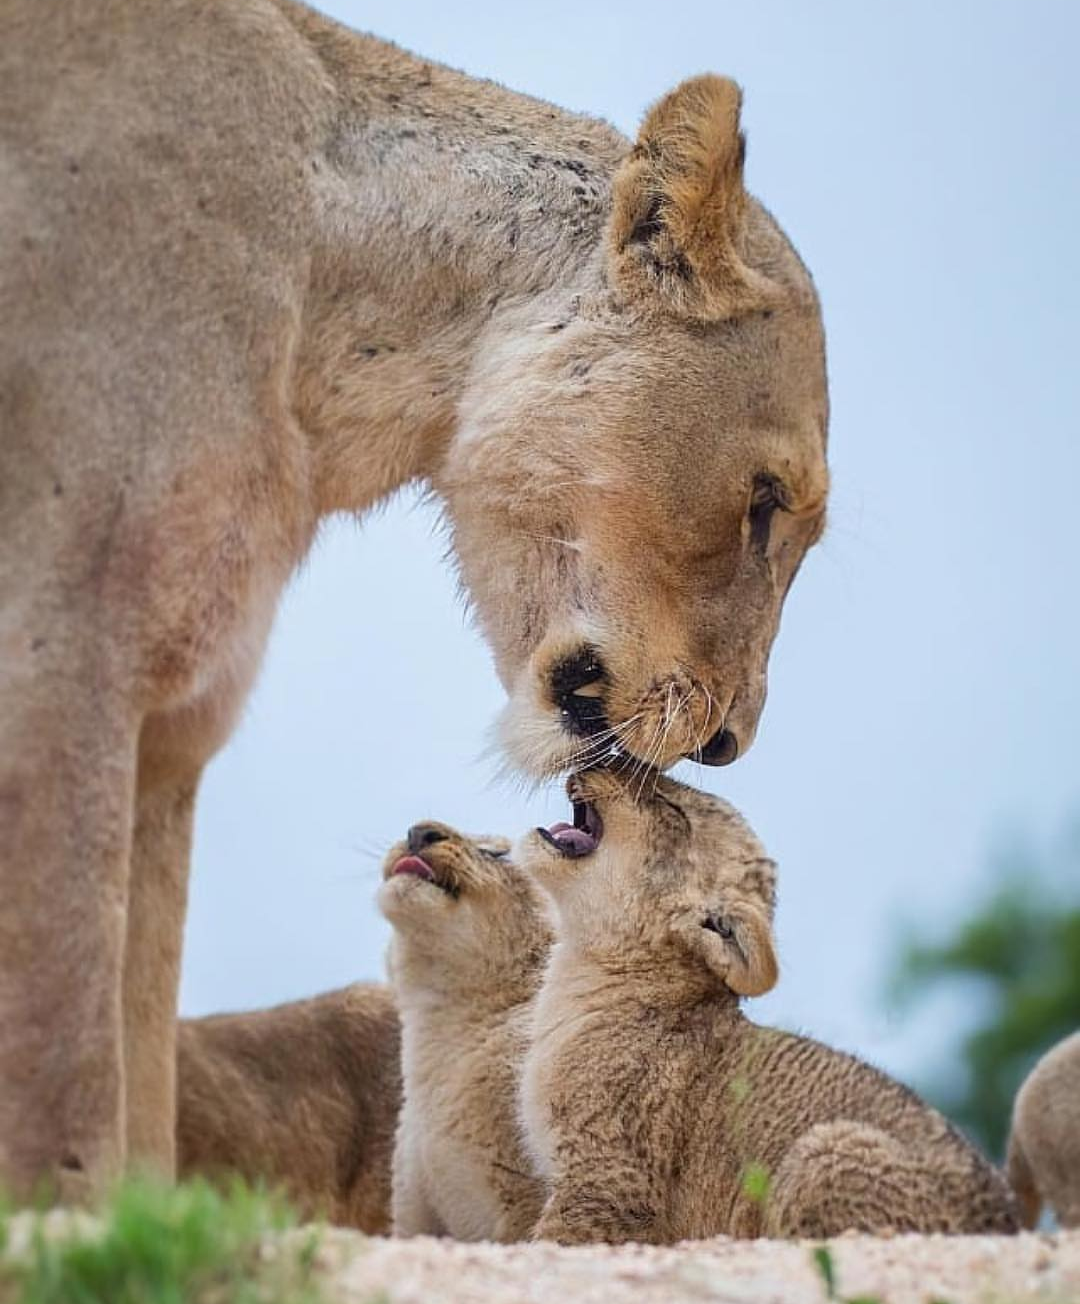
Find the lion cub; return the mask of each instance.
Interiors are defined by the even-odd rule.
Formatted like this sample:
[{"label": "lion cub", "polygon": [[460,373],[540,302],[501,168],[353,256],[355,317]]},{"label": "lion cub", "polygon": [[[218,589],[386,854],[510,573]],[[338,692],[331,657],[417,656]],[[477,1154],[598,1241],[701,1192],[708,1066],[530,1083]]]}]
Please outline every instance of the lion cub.
[{"label": "lion cub", "polygon": [[530,1235],[545,1193],[521,1149],[516,1111],[517,1079],[526,1043],[529,1008],[552,937],[542,902],[527,876],[508,859],[509,842],[496,838],[469,838],[440,823],[416,824],[386,858],[378,905],[394,929],[389,966],[401,1020],[404,1100],[397,1130],[393,1164],[393,1229],[397,1235],[448,1235],[461,1240],[519,1240]]},{"label": "lion cub", "polygon": [[282,1186],[304,1218],[319,1217],[372,1234],[384,1234],[390,1230],[391,1157],[401,1095],[399,1023],[391,991],[379,984],[356,985],[268,1009],[182,1020],[178,1024],[177,1147],[179,1175],[236,1176]]},{"label": "lion cub", "polygon": [[641,780],[593,769],[569,781],[575,823],[528,835],[519,857],[555,902],[557,938],[535,1004],[534,1036],[523,1066],[521,1108],[527,1146],[551,1190],[534,1235],[563,1243],[640,1241],[666,1243],[714,1235],[824,1237],[845,1231],[1010,1232],[1018,1226],[1013,1200],[1004,1178],[941,1117],[905,1088],[859,1060],[802,1037],[757,1026],[740,1014],[739,998],[765,993],[778,978],[772,931],[775,871],[752,832],[729,805],[663,777]]},{"label": "lion cub", "polygon": [[1006,1167],[1021,1204],[1024,1225],[1034,1227],[1044,1202],[1050,1205],[1063,1228],[1080,1227],[1080,1031],[1059,1042],[1041,1057],[1019,1089],[1014,1106]]}]

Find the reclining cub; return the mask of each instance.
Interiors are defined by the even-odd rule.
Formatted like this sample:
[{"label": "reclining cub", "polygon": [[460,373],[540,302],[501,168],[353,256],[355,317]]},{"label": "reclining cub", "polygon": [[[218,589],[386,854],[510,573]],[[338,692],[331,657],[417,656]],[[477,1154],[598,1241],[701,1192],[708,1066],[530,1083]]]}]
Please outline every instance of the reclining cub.
[{"label": "reclining cub", "polygon": [[527,1145],[551,1190],[534,1236],[566,1243],[639,1241],[665,1243],[714,1235],[824,1237],[845,1231],[1012,1232],[1018,1227],[1013,1197],[1003,1177],[942,1118],[908,1090],[860,1061],[802,1037],[757,1026],[741,1015],[738,998],[767,992],[778,976],[772,936],[775,869],[742,819],[728,805],[665,778],[651,778],[639,796],[640,781],[594,769],[570,781],[576,826],[539,830],[523,843],[522,861],[550,895],[556,908],[557,937],[536,1002],[533,1040],[524,1064],[520,1100]]},{"label": "reclining cub", "polygon": [[390,1230],[391,1159],[401,1094],[399,1022],[392,994],[383,985],[359,984],[267,1009],[181,1020],[177,1030],[177,1156],[179,1177],[205,1176],[220,1181],[237,1176],[283,1189],[304,1219],[321,1218],[371,1234],[384,1234]]},{"label": "reclining cub", "polygon": [[413,826],[406,841],[393,848],[385,860],[379,906],[395,930],[390,955],[390,970],[402,1026],[403,1099],[393,1158],[393,1229],[397,1235],[449,1235],[462,1240],[518,1240],[528,1238],[543,1205],[544,1191],[521,1147],[516,1111],[518,1072],[526,1048],[529,1002],[536,989],[552,937],[539,894],[526,875],[507,858],[509,842],[496,838],[470,839],[445,825],[429,822]]}]

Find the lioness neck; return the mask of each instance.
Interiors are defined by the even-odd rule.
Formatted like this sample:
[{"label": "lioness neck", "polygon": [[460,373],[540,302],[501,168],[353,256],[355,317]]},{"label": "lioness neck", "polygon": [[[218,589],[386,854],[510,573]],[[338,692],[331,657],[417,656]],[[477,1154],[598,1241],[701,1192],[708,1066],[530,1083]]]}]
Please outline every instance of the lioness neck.
[{"label": "lioness neck", "polygon": [[628,143],[607,124],[573,114],[417,58],[375,38],[357,35],[288,0],[278,1],[325,67],[334,101],[324,116],[324,140],[310,163],[316,228],[312,233],[311,292],[298,371],[300,420],[319,448],[318,491],[322,511],[359,510],[410,480],[427,477],[438,464],[455,427],[459,397],[490,332],[553,328],[566,317],[576,296],[600,286],[601,239],[609,205],[610,177]]}]

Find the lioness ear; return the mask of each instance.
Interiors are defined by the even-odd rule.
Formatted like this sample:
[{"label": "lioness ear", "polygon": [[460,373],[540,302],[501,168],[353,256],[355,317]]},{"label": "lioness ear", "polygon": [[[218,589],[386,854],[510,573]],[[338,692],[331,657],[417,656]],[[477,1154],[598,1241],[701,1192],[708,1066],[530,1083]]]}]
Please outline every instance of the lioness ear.
[{"label": "lioness ear", "polygon": [[745,141],[739,126],[741,92],[733,81],[710,74],[685,81],[656,104],[645,116],[636,144],[615,174],[609,241],[610,268],[617,287],[630,302],[661,302],[669,311],[704,320],[721,320],[766,305],[776,292],[767,278],[747,266],[739,255],[747,198],[743,185]]},{"label": "lioness ear", "polygon": [[710,968],[736,993],[743,996],[759,996],[772,989],[778,979],[778,966],[770,920],[759,907],[740,902],[735,906],[709,913],[702,922],[702,927],[709,936],[704,937],[703,953]]}]

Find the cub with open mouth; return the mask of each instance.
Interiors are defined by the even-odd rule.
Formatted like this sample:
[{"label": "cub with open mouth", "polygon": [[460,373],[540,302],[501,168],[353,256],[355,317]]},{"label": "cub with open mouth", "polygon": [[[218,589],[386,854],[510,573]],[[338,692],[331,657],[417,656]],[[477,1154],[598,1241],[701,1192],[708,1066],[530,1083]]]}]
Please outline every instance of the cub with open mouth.
[{"label": "cub with open mouth", "polygon": [[544,1191],[521,1148],[517,1115],[517,1083],[527,1041],[529,1009],[552,937],[541,897],[527,875],[509,858],[509,841],[497,837],[468,837],[443,824],[426,822],[412,826],[406,839],[387,854],[377,903],[394,930],[389,967],[402,1024],[403,1103],[397,1130],[393,1167],[393,1227],[396,1235],[446,1235],[462,1240],[520,1241],[530,1234],[543,1203]]},{"label": "cub with open mouth", "polygon": [[534,1236],[565,1243],[638,1241],[664,1243],[716,1235],[826,1237],[846,1231],[1009,1232],[1018,1229],[1014,1200],[1002,1175],[936,1113],[906,1088],[861,1061],[808,1039],[756,1025],[740,1013],[739,998],[766,993],[778,979],[772,928],[776,871],[751,830],[730,805],[658,775],[592,769],[569,780],[575,822],[539,830],[523,842],[519,857],[555,903],[556,939],[534,1007],[533,1037],[521,1074],[521,1112],[527,1149],[551,1190]]}]

